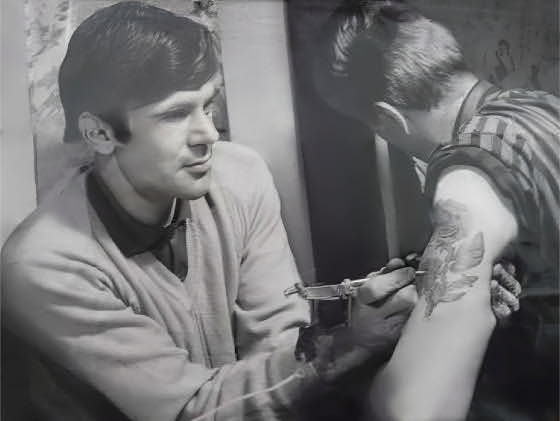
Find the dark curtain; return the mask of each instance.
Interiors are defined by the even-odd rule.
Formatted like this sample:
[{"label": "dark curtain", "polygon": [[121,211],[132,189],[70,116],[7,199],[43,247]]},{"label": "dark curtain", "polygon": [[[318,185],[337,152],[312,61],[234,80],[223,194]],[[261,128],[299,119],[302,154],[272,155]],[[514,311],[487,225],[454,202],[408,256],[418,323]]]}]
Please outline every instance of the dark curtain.
[{"label": "dark curtain", "polygon": [[[363,124],[331,109],[315,90],[311,69],[316,49],[324,40],[321,36],[321,27],[340,0],[296,0],[287,2],[288,30],[292,64],[296,121],[302,152],[309,207],[312,240],[318,283],[337,283],[344,279],[361,277],[383,266],[388,258],[383,209],[377,173],[374,134]],[[413,251],[421,251],[427,241],[428,227],[428,213],[411,160],[406,154],[390,148],[401,257]],[[305,409],[308,419],[319,421],[344,420],[360,420],[364,415],[369,381],[380,363],[379,359],[371,362],[342,378],[331,395],[310,403]],[[328,326],[341,322],[344,316],[344,307],[341,303],[329,302],[318,307],[321,323]]]},{"label": "dark curtain", "polygon": [[[332,283],[341,281],[345,278],[362,276],[384,265],[388,257],[386,242],[383,209],[377,175],[374,135],[364,124],[343,115],[330,108],[317,92],[314,86],[311,69],[314,53],[321,42],[326,42],[321,36],[321,27],[340,0],[300,0],[287,2],[289,40],[292,64],[296,117],[303,158],[309,206],[314,254],[318,281]],[[410,158],[399,150],[390,149],[395,190],[401,255],[414,251],[419,251],[425,245],[428,219],[427,209]]]}]

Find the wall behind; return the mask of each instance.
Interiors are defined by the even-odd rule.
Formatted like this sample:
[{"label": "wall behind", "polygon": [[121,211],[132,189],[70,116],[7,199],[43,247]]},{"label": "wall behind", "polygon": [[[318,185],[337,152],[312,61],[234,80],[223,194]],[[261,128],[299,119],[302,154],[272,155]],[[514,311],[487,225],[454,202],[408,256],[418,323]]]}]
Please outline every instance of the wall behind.
[{"label": "wall behind", "polygon": [[446,0],[411,0],[425,15],[444,24],[452,31],[463,48],[467,63],[480,76],[499,86],[506,88],[524,88],[536,90],[544,90],[558,95],[560,91],[559,80],[559,2],[555,0],[471,0],[460,2],[450,2]]},{"label": "wall behind", "polygon": [[307,202],[299,145],[296,133],[286,29],[285,3],[277,0],[224,0],[219,3],[218,17],[219,31],[221,35],[223,67],[228,105],[231,141],[251,146],[262,155],[270,168],[280,194],[282,205],[282,214],[300,273],[306,282],[314,281],[315,274],[309,224]]},{"label": "wall behind", "polygon": [[29,115],[29,104],[27,87],[23,4],[18,1],[4,1],[0,3],[2,48],[0,65],[1,83],[0,165],[1,171],[0,219],[1,223],[0,244],[1,246],[14,228],[36,206],[35,183],[34,152]]}]

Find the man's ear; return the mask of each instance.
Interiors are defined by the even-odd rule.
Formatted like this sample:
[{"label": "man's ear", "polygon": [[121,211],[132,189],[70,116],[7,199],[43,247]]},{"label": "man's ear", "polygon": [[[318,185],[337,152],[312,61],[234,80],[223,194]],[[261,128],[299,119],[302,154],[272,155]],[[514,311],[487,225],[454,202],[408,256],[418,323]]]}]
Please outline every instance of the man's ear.
[{"label": "man's ear", "polygon": [[379,101],[374,103],[374,111],[376,116],[376,119],[380,125],[389,123],[393,128],[395,125],[407,135],[410,135],[410,131],[408,122],[405,116],[397,109],[393,106],[383,101]]},{"label": "man's ear", "polygon": [[104,155],[109,155],[113,152],[117,142],[112,129],[111,126],[95,115],[88,112],[82,112],[78,119],[78,126],[81,133],[82,137],[91,148],[97,153]]}]

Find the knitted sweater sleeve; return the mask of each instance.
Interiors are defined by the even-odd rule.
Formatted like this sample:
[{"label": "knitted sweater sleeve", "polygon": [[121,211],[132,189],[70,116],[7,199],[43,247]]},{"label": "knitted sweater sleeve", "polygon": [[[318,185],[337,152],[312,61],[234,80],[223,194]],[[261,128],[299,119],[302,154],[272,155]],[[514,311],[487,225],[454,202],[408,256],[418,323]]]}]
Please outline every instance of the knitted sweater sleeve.
[{"label": "knitted sweater sleeve", "polygon": [[291,344],[292,350],[296,343],[299,327],[309,323],[310,310],[307,302],[297,295],[285,298],[283,291],[297,282],[301,282],[289,244],[281,216],[280,200],[271,175],[261,158],[254,160],[252,168],[258,181],[252,195],[243,208],[243,245],[241,253],[240,284],[235,308],[236,332],[239,358],[243,358],[256,353],[274,349],[282,345]]},{"label": "knitted sweater sleeve", "polygon": [[[306,312],[290,301],[284,301],[281,291],[285,283],[293,280],[295,269],[278,213],[278,204],[272,203],[272,213],[264,211],[271,205],[264,202],[276,194],[274,188],[264,194],[253,210],[261,216],[253,216],[246,255],[242,263],[243,283],[240,294],[240,334],[247,344],[240,353],[239,361],[216,368],[208,368],[190,361],[188,350],[177,346],[161,323],[133,310],[109,287],[110,279],[91,257],[96,251],[83,249],[78,235],[74,237],[63,229],[49,229],[50,235],[55,235],[73,246],[55,250],[42,247],[48,240],[49,232],[40,230],[12,239],[2,253],[3,310],[9,325],[45,356],[80,380],[102,393],[130,419],[146,421],[190,420],[236,398],[274,386],[301,368],[302,375],[270,393],[261,394],[219,410],[210,419],[220,420],[243,419],[268,420],[283,419],[297,397],[316,381],[316,376],[311,366],[296,361],[293,355],[293,340],[272,346],[270,337],[285,338],[293,335],[296,324],[304,320]],[[260,284],[265,281],[271,284],[266,287]],[[60,221],[48,221],[54,225]],[[269,272],[275,275],[267,279]]]}]

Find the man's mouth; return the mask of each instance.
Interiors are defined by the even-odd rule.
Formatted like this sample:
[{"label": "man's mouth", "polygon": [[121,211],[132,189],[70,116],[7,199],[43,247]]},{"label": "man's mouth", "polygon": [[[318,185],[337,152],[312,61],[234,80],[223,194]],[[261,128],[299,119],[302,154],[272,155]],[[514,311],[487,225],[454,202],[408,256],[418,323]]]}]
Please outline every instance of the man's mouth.
[{"label": "man's mouth", "polygon": [[186,165],[188,167],[193,167],[205,164],[210,158],[211,158],[212,154],[211,152],[208,152],[204,157],[190,164]]},{"label": "man's mouth", "polygon": [[189,164],[184,166],[191,172],[201,173],[205,172],[209,170],[211,166],[212,151],[208,149],[208,152],[204,156]]}]

